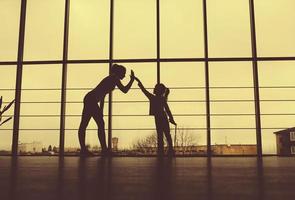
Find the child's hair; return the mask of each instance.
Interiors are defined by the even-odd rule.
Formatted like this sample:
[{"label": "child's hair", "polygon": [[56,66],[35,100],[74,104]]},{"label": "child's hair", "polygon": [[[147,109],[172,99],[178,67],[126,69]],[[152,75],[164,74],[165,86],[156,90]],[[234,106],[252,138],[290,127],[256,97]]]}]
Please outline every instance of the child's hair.
[{"label": "child's hair", "polygon": [[157,95],[164,95],[166,90],[166,88],[164,84],[160,83],[156,84],[154,88],[153,93]]},{"label": "child's hair", "polygon": [[111,74],[115,74],[116,75],[126,73],[126,69],[123,65],[113,64],[111,68]]},{"label": "child's hair", "polygon": [[164,94],[165,99],[168,100],[168,96],[170,92],[170,90],[167,86]]}]

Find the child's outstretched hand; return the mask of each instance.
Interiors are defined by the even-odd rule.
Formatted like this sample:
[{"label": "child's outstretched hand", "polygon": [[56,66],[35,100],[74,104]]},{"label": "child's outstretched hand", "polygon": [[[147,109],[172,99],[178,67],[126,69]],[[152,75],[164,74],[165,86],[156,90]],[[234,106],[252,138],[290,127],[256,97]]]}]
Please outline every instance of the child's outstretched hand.
[{"label": "child's outstretched hand", "polygon": [[169,118],[170,123],[174,124],[172,125],[177,125],[173,118]]},{"label": "child's outstretched hand", "polygon": [[134,72],[135,71],[131,70],[131,76],[130,74],[131,79],[134,79],[135,77]]},{"label": "child's outstretched hand", "polygon": [[138,85],[142,84],[140,80],[136,77],[133,78],[138,82]]}]

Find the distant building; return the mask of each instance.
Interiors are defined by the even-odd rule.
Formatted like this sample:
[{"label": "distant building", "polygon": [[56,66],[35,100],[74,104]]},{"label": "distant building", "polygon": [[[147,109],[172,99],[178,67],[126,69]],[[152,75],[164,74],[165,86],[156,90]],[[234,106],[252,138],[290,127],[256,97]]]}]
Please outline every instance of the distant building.
[{"label": "distant building", "polygon": [[273,133],[276,134],[277,152],[278,155],[295,155],[295,127],[291,128],[290,128],[275,132]]},{"label": "distant building", "polygon": [[257,154],[257,148],[256,144],[217,144],[211,146],[211,150],[213,155],[253,155]]},{"label": "distant building", "polygon": [[112,150],[114,151],[118,151],[118,140],[120,140],[116,137],[113,137],[112,140]]},{"label": "distant building", "polygon": [[42,151],[42,142],[35,141],[31,143],[22,143],[18,144],[18,152],[21,153],[41,153]]}]

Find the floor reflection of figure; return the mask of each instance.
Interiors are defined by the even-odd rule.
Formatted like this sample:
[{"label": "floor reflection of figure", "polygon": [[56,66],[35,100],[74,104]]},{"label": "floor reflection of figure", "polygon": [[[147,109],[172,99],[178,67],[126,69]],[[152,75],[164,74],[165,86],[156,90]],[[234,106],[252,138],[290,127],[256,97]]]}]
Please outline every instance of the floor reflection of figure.
[{"label": "floor reflection of figure", "polygon": [[81,200],[89,199],[90,200],[104,200],[111,199],[112,195],[112,185],[111,178],[112,168],[111,164],[112,160],[111,158],[101,157],[103,158],[98,158],[97,163],[95,159],[82,157],[79,159],[78,178],[78,199]]},{"label": "floor reflection of figure", "polygon": [[79,200],[83,200],[86,199],[87,188],[86,171],[87,173],[86,166],[86,160],[87,158],[82,157],[79,159],[78,170],[78,192]]},{"label": "floor reflection of figure", "polygon": [[[84,107],[83,107],[81,123],[80,124],[78,133],[79,135],[79,140],[81,148],[81,155],[85,156],[92,155],[88,150],[85,145],[85,135],[86,129],[92,116],[95,121],[98,127],[98,136],[101,146],[102,151],[102,155],[108,154],[105,136],[105,124],[103,118],[103,114],[104,100],[105,96],[113,90],[117,86],[122,92],[127,93],[132,85],[134,78],[134,74],[131,70],[131,78],[128,84],[125,86],[120,82],[125,76],[126,72],[126,68],[121,65],[114,64],[111,69],[111,74],[105,78],[98,84],[96,88],[87,93],[83,101]],[[100,105],[97,105],[99,101]]]},{"label": "floor reflection of figure", "polygon": [[[172,115],[169,107],[167,103],[167,100],[169,92],[169,88],[166,88],[164,84],[156,84],[156,85],[153,92],[155,94],[152,94],[146,90],[140,80],[136,77],[135,78],[137,82],[138,80],[138,85],[142,91],[150,101],[150,112],[149,114],[154,116],[157,131],[158,141],[158,155],[161,155],[160,156],[164,154],[164,149],[163,134],[165,134],[168,146],[168,155],[174,155],[172,140],[170,132],[170,128],[169,123],[170,122],[175,125],[176,125],[176,123]],[[168,122],[168,118],[169,116],[169,120]]]},{"label": "floor reflection of figure", "polygon": [[156,176],[155,182],[156,180],[155,187],[155,199],[158,200],[170,200],[174,199],[173,190],[172,183],[173,185],[173,175],[172,171],[173,167],[172,165],[174,160],[168,157],[168,158],[159,157],[156,161],[156,172],[155,176]]}]

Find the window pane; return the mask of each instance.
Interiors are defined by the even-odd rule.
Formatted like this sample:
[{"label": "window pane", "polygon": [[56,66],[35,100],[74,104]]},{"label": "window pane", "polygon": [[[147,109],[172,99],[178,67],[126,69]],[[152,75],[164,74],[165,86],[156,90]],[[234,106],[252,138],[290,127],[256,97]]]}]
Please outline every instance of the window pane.
[{"label": "window pane", "polygon": [[238,57],[251,56],[251,35],[250,26],[249,5],[249,1],[245,0],[208,0],[208,6],[207,4],[208,14],[208,31],[209,53],[209,57]]},{"label": "window pane", "polygon": [[176,0],[160,0],[160,37],[161,57],[164,58],[174,57],[179,58],[183,57],[188,58],[204,57],[204,50],[203,27],[203,8],[202,1],[188,0],[184,0],[180,1]]},{"label": "window pane", "polygon": [[[72,64],[68,65],[67,76],[67,93],[66,116],[66,120],[65,127],[66,125],[65,146],[65,152],[69,154],[75,154],[80,147],[78,139],[78,129],[80,124],[83,106],[83,101],[84,97],[87,93],[98,85],[102,79],[109,75],[109,64]],[[97,130],[97,126],[94,120],[91,119],[87,128],[86,133],[86,144],[90,146],[90,150],[95,151],[101,146],[98,141]],[[104,114],[105,128],[108,129],[108,96],[106,96],[104,108]]]},{"label": "window pane", "polygon": [[89,0],[85,1],[81,0],[71,1],[70,7],[69,32],[69,59],[105,59],[109,57],[109,41],[110,19],[110,0]]},{"label": "window pane", "polygon": [[27,1],[26,26],[25,37],[24,56],[24,60],[55,60],[62,59],[63,43],[64,17],[64,8],[65,4],[64,1],[56,0],[48,0],[44,1],[34,0]]},{"label": "window pane", "polygon": [[114,2],[114,58],[156,58],[156,0],[119,0]]},{"label": "window pane", "polygon": [[295,24],[293,19],[295,18],[294,8],[295,6],[295,1],[291,0],[282,0],[278,1],[272,0],[260,0],[255,2],[255,12],[256,24],[257,46],[257,50],[258,56],[295,56],[295,37],[294,39],[295,31]]},{"label": "window pane", "polygon": [[169,106],[172,112],[175,116],[175,120],[178,124],[178,127],[187,128],[206,128],[206,120],[205,115],[206,111],[205,102],[205,91],[204,84],[205,86],[204,71],[204,63],[161,63],[161,82],[167,87],[171,89],[168,99]]},{"label": "window pane", "polygon": [[20,113],[20,120],[19,153],[42,153],[42,148],[46,148],[50,145],[57,148],[59,145],[60,111],[61,85],[61,65],[23,65],[22,91],[22,95]]},{"label": "window pane", "polygon": [[[147,98],[141,91],[138,86],[136,81],[132,84],[132,89],[126,94],[122,93],[119,89],[116,89],[113,94],[113,120],[113,137],[117,137],[119,141],[119,149],[133,148],[133,142],[139,139],[143,139],[156,131],[152,130],[155,129],[154,120],[152,116],[149,116],[149,103]],[[129,79],[130,70],[133,70],[135,74],[142,82],[148,91],[152,92],[152,89],[156,83],[156,63],[121,63],[127,68],[126,77],[122,81],[124,86],[129,83],[130,77]],[[143,129],[152,129],[150,130],[141,130]]]},{"label": "window pane", "polygon": [[[8,105],[14,98],[15,100],[15,84],[16,70],[16,66],[0,66],[0,98],[2,95],[3,101],[2,107],[1,110],[2,110],[4,106]],[[13,119],[12,119],[0,127],[0,155],[10,153],[11,150],[12,140]],[[4,114],[2,120],[3,121],[9,117],[14,115],[14,103]]]},{"label": "window pane", "polygon": [[295,93],[295,81],[293,77],[295,70],[294,66],[295,62],[293,61],[278,61],[276,62],[259,62],[259,75],[260,93],[260,97],[261,119],[262,131],[263,153],[266,154],[276,154],[277,150],[276,145],[277,144],[276,139],[274,132],[284,129],[294,127],[294,121],[295,109],[294,105]]},{"label": "window pane", "polygon": [[[211,112],[212,142],[215,145],[214,147],[218,154],[253,154],[256,149],[255,145],[256,143],[255,120],[254,97],[252,73],[252,62],[222,62],[220,63],[209,63],[210,70],[209,74],[210,80],[210,96],[211,100],[210,104]],[[231,145],[231,148],[221,152],[217,149],[224,147],[221,145]],[[246,146],[248,143],[251,147]],[[245,151],[241,150],[246,147]],[[242,144],[244,146],[236,146]]]},{"label": "window pane", "polygon": [[0,40],[0,61],[17,61],[18,43],[19,29],[20,9],[20,5],[21,1],[15,0],[1,0],[0,3],[0,19],[1,17],[0,24],[1,29]]},{"label": "window pane", "polygon": [[[170,93],[168,97],[168,104],[174,117],[175,121],[177,124],[176,140],[175,149],[178,154],[182,153],[182,144],[186,144],[183,146],[198,146],[191,152],[186,150],[188,154],[205,154],[207,150],[205,149],[206,142],[206,116],[205,93],[205,80],[204,63],[182,63],[179,62],[175,63],[161,63],[161,82],[166,85],[166,87],[170,88]],[[175,136],[174,125],[170,124],[171,132],[173,139]]]}]

